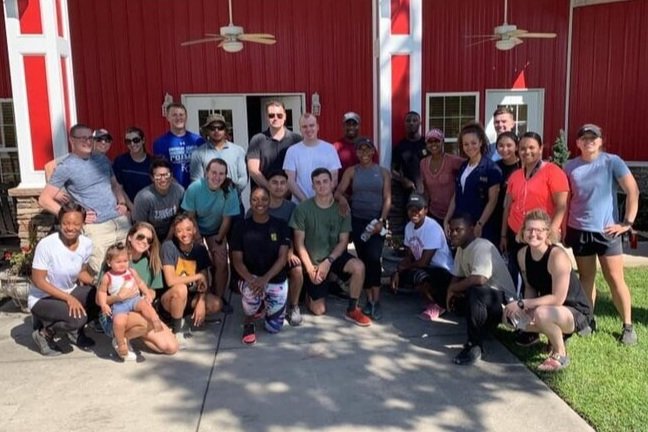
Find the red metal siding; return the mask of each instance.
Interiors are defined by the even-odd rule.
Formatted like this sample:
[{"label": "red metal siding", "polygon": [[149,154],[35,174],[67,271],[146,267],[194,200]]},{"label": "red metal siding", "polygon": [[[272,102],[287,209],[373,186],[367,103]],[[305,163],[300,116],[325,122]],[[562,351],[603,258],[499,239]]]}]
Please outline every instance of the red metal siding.
[{"label": "red metal siding", "polygon": [[608,151],[619,154],[623,159],[631,161],[648,161],[648,147],[645,143],[645,127],[648,110],[648,18],[648,1],[636,0],[579,8],[574,9],[573,27],[572,72],[570,99],[570,124],[569,139],[571,150],[575,151],[575,134],[581,125],[588,122],[599,124],[603,128]]},{"label": "red metal siding", "polygon": [[[342,114],[352,109],[363,117],[363,133],[370,134],[373,129],[372,58],[372,0],[329,0],[315,3],[298,0],[238,0],[233,2],[234,23],[244,27],[246,32],[267,32],[275,35],[278,42],[273,47],[247,43],[240,53],[230,55],[210,44],[181,48],[180,42],[203,37],[203,33],[218,33],[219,27],[228,23],[227,1],[195,0],[164,2],[153,0],[69,0],[69,7],[78,119],[94,126],[103,126],[117,133],[133,123],[143,127],[150,138],[164,132],[168,125],[159,113],[165,92],[170,92],[177,101],[182,93],[266,93],[305,92],[310,109],[310,95],[316,91],[320,94],[322,106],[320,135],[325,139],[335,140],[342,134],[341,123]],[[120,142],[114,145],[113,154],[126,150]]]},{"label": "red metal siding", "polygon": [[11,98],[12,96],[10,73],[9,67],[8,52],[5,23],[4,13],[0,13],[0,18],[0,98]]},{"label": "red metal siding", "polygon": [[557,39],[526,39],[524,43],[509,51],[498,51],[493,42],[467,47],[472,41],[466,35],[491,34],[495,26],[501,25],[503,17],[503,0],[482,0],[477,8],[474,0],[423,2],[423,98],[426,92],[480,91],[480,118],[482,122],[489,113],[484,113],[485,101],[485,89],[511,89],[522,70],[528,88],[545,88],[544,133],[546,142],[553,142],[564,122],[565,72],[566,66],[569,11],[569,0],[509,1],[509,23],[533,32],[554,32],[558,34]]}]

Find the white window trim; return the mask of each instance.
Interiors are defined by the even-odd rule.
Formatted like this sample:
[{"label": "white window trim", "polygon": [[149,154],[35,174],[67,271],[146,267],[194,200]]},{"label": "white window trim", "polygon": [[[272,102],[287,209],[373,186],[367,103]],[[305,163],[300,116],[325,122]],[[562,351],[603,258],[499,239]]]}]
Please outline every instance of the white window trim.
[{"label": "white window trim", "polygon": [[[425,111],[426,115],[425,120],[425,131],[430,130],[429,113],[429,105],[431,97],[442,97],[465,96],[475,96],[475,116],[474,121],[479,121],[480,115],[480,91],[470,91],[468,92],[429,92],[425,93]],[[457,137],[447,137],[446,135],[445,142],[450,143],[457,143]]]}]

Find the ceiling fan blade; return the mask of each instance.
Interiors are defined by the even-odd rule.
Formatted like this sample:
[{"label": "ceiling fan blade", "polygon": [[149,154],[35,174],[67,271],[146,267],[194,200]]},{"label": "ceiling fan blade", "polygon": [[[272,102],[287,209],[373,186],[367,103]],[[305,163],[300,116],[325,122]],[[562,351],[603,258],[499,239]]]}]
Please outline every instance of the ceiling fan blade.
[{"label": "ceiling fan blade", "polygon": [[205,33],[206,36],[215,37],[221,37],[221,35],[219,34],[209,33]]},{"label": "ceiling fan blade", "polygon": [[498,39],[499,38],[493,37],[492,37],[488,39],[484,39],[480,41],[474,42],[470,44],[467,45],[467,47],[471,47],[494,41]]},{"label": "ceiling fan blade", "polygon": [[274,35],[265,33],[247,33],[240,35],[243,36],[246,38],[257,38],[274,39],[275,37]]},{"label": "ceiling fan blade", "polygon": [[240,35],[238,39],[241,41],[249,42],[258,43],[269,45],[275,44],[277,42],[276,41],[273,37],[272,39],[252,36],[253,35],[243,34],[245,35]]},{"label": "ceiling fan blade", "polygon": [[526,38],[548,38],[546,39],[552,38],[556,38],[557,34],[555,33],[531,33],[527,32],[527,33],[519,35],[517,35],[517,37]]},{"label": "ceiling fan blade", "polygon": [[209,42],[215,42],[223,39],[219,36],[216,37],[212,37],[194,40],[188,41],[181,43],[181,46],[186,46],[204,43]]},{"label": "ceiling fan blade", "polygon": [[464,38],[468,39],[471,38],[493,38],[499,35],[489,34],[485,34],[483,35],[464,35]]}]

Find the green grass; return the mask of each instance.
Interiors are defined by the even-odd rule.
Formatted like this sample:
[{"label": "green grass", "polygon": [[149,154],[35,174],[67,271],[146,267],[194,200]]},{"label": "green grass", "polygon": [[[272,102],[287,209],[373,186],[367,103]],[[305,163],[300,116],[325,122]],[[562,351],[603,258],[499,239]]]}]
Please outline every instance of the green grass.
[{"label": "green grass", "polygon": [[597,279],[598,295],[595,313],[599,330],[591,337],[573,337],[568,341],[567,350],[572,363],[567,369],[553,374],[537,372],[536,368],[544,360],[543,343],[531,348],[522,348],[514,344],[512,332],[499,328],[497,335],[500,340],[577,412],[598,431],[648,431],[648,286],[648,268],[626,268],[626,280],[633,295],[633,321],[640,343],[633,347],[622,346],[616,340],[621,330],[621,322],[612,302],[608,287],[599,273]]}]

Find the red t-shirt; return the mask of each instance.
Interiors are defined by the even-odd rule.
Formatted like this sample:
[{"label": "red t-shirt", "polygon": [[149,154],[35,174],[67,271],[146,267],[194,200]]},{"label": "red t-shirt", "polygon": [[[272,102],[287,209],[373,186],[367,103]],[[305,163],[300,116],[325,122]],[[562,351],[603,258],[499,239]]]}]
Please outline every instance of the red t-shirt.
[{"label": "red t-shirt", "polygon": [[567,177],[563,170],[553,163],[543,162],[538,171],[527,180],[525,177],[525,170],[521,169],[514,171],[509,178],[508,182],[507,193],[511,200],[509,215],[507,221],[509,227],[516,233],[520,230],[526,213],[535,209],[544,209],[552,218],[554,214],[555,208],[552,196],[554,193],[565,192],[569,192],[569,185]]},{"label": "red t-shirt", "polygon": [[458,156],[448,154],[444,154],[442,164],[437,172],[433,173],[430,168],[430,155],[420,161],[420,171],[425,193],[428,199],[428,213],[438,219],[445,219],[450,202],[455,191],[455,180],[464,159]]}]

